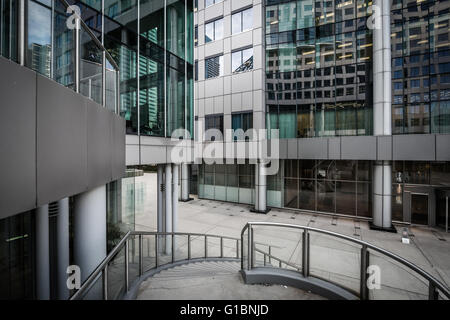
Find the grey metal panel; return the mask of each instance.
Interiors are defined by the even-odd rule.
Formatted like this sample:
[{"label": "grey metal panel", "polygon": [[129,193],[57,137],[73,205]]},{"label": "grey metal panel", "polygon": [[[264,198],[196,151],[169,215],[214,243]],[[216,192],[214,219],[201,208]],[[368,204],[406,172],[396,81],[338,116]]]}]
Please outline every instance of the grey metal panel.
[{"label": "grey metal panel", "polygon": [[111,166],[112,172],[112,180],[118,179],[124,176],[126,168],[126,123],[124,119],[117,115],[113,114],[112,117],[112,145],[111,156],[112,162]]},{"label": "grey metal panel", "polygon": [[341,140],[342,145],[341,146],[342,153],[341,158],[344,159],[357,160],[361,159],[370,160],[375,160],[376,158],[377,145],[376,144],[376,137],[372,136],[350,136],[348,137],[342,137]]},{"label": "grey metal panel", "polygon": [[287,159],[296,159],[298,158],[297,145],[297,139],[288,139],[287,142]]},{"label": "grey metal panel", "polygon": [[435,135],[429,134],[412,134],[408,135],[393,135],[393,160],[406,160],[431,161],[435,160]]},{"label": "grey metal panel", "polygon": [[36,146],[35,141],[36,131],[36,73],[0,57],[0,107],[1,111],[0,122],[0,174],[1,178],[0,187],[0,219],[21,212],[33,209],[36,203],[36,169],[35,154]]},{"label": "grey metal panel", "polygon": [[377,136],[377,160],[392,160],[392,136]]},{"label": "grey metal panel", "polygon": [[106,109],[100,106],[90,99],[87,102],[87,181],[88,189],[103,185],[111,181],[112,164],[111,166],[112,158],[111,150],[113,146],[111,133],[112,127],[112,114]]},{"label": "grey metal panel", "polygon": [[87,133],[86,102],[82,96],[69,89],[62,86],[51,80],[41,76],[37,76],[37,206],[42,205],[87,190]]},{"label": "grey metal panel", "polygon": [[441,161],[449,161],[450,159],[450,134],[445,134],[443,135],[436,135],[436,160]]},{"label": "grey metal panel", "polygon": [[326,138],[306,138],[304,139],[298,139],[299,146],[298,149],[298,155],[300,159],[328,159],[328,143]]},{"label": "grey metal panel", "polygon": [[282,159],[286,159],[287,157],[287,152],[288,144],[286,139],[280,139],[279,142],[279,150],[280,158]]},{"label": "grey metal panel", "polygon": [[341,139],[338,137],[331,137],[333,138],[328,138],[328,159],[338,160],[341,159]]}]

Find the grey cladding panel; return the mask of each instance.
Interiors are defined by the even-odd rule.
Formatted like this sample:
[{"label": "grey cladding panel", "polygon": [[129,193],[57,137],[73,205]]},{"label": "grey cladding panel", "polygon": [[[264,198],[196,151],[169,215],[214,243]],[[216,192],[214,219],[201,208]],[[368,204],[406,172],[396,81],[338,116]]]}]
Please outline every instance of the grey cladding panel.
[{"label": "grey cladding panel", "polygon": [[376,160],[376,152],[377,148],[376,143],[376,137],[372,136],[353,136],[349,137],[341,137],[342,149],[342,153],[341,158],[347,160],[359,160],[357,159]]},{"label": "grey cladding panel", "polygon": [[0,219],[21,212],[33,209],[36,203],[36,163],[35,154],[36,146],[35,142],[36,130],[36,73],[0,57],[0,107],[1,111],[0,122],[0,174],[1,178],[0,187]]},{"label": "grey cladding panel", "polygon": [[436,160],[441,161],[450,161],[450,134],[447,134],[443,135],[436,135]]},{"label": "grey cladding panel", "polygon": [[341,139],[338,137],[334,137],[332,138],[328,138],[328,159],[339,160],[341,157]]},{"label": "grey cladding panel", "polygon": [[392,137],[390,136],[378,136],[377,139],[377,160],[392,160]]},{"label": "grey cladding panel", "polygon": [[393,136],[393,147],[394,151],[393,160],[427,161],[427,160],[431,161],[435,160],[435,135],[427,134],[412,134],[408,135],[403,135]]},{"label": "grey cladding panel", "polygon": [[38,92],[37,99],[37,177],[38,181],[37,196],[38,206],[67,196],[79,193],[87,189],[87,150],[86,146],[87,134],[86,106],[85,99],[80,95],[42,76],[37,76],[37,83]]},{"label": "grey cladding panel", "polygon": [[111,181],[112,159],[112,138],[111,134],[112,126],[112,114],[106,109],[97,105],[94,101],[87,101],[87,166],[88,188],[89,189],[105,184]]},{"label": "grey cladding panel", "polygon": [[126,168],[126,141],[125,143],[126,135],[126,125],[124,119],[116,115],[112,115],[112,133],[111,131],[112,139],[112,144],[113,146],[111,151],[112,153],[111,160],[112,158],[112,163],[111,167],[112,171],[112,180],[118,179],[124,176]]},{"label": "grey cladding panel", "polygon": [[326,138],[307,138],[305,139],[298,139],[298,154],[300,159],[328,159],[328,143]]}]

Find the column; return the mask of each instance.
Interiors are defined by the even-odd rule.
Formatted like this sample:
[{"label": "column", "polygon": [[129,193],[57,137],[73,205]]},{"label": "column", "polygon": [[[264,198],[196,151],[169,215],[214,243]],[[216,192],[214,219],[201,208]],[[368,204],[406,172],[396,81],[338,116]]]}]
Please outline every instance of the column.
[{"label": "column", "polygon": [[[164,174],[165,164],[157,164],[157,185],[158,189],[157,198],[157,232],[165,232],[165,218],[164,205],[165,197],[164,199],[165,193],[165,187]],[[164,250],[165,246],[164,242],[166,237],[158,237],[158,249],[161,253]]]},{"label": "column", "polygon": [[264,162],[258,159],[258,163],[255,166],[255,207],[254,211],[258,213],[267,213],[266,193],[267,189],[266,170]]},{"label": "column", "polygon": [[45,205],[36,209],[36,289],[37,299],[42,300],[50,300],[50,272],[49,237],[49,220],[48,205]]},{"label": "column", "polygon": [[[391,65],[390,10],[390,0],[374,0],[374,8],[376,8],[373,33],[373,118],[374,136],[387,136],[392,135],[391,106]],[[373,165],[373,227],[376,229],[392,230],[391,209],[392,185],[391,181],[392,169],[391,161],[376,161]]]},{"label": "column", "polygon": [[157,164],[157,186],[158,190],[157,197],[157,231],[159,232],[163,232],[164,230],[164,210],[163,212],[164,191],[165,185],[163,180],[164,176],[164,165],[159,164],[158,166]]},{"label": "column", "polygon": [[69,201],[68,197],[58,201],[58,206],[57,229],[56,233],[57,241],[57,278],[58,283],[57,288],[57,298],[61,300],[67,300],[69,297],[69,291],[66,283],[68,275],[66,272],[69,265]]},{"label": "column", "polygon": [[172,178],[173,182],[172,191],[172,232],[177,232],[178,208],[178,204],[179,186],[179,170],[180,166],[177,164],[172,164]]},{"label": "column", "polygon": [[189,189],[189,168],[187,163],[182,163],[181,166],[181,201],[185,202],[191,200],[189,197],[190,194]]},{"label": "column", "polygon": [[[166,187],[165,192],[165,232],[172,232],[172,166],[170,163],[165,165],[165,183]],[[171,236],[166,236],[165,246],[166,244],[165,253],[167,254],[171,254]]]},{"label": "column", "polygon": [[106,256],[106,240],[106,186],[104,185],[78,195],[74,199],[74,214],[73,218],[74,228],[74,258],[75,264],[79,266],[81,270],[81,282],[83,283],[87,278],[104,259]]},{"label": "column", "polygon": [[[172,178],[173,182],[172,187],[172,232],[177,232],[178,228],[177,226],[178,224],[178,212],[179,180],[179,172],[180,166],[177,164],[172,164]],[[173,247],[176,251],[176,237],[174,237],[173,240]]]}]

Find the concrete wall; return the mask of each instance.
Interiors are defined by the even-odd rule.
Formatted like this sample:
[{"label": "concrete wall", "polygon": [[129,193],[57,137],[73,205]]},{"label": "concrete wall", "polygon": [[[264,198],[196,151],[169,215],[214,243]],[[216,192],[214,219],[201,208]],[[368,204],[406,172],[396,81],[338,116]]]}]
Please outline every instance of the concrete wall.
[{"label": "concrete wall", "polygon": [[1,152],[0,163],[0,219],[70,196],[80,193],[122,177],[125,171],[125,120],[94,102],[55,82],[13,62],[0,58],[0,104],[2,112],[0,119],[0,148]]}]

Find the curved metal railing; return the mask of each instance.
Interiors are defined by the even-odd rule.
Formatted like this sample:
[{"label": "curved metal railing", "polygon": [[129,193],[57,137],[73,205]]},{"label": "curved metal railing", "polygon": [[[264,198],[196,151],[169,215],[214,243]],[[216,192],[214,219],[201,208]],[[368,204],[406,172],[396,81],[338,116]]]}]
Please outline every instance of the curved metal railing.
[{"label": "curved metal railing", "polygon": [[70,300],[93,299],[119,299],[125,296],[133,285],[137,285],[147,273],[179,263],[179,264],[210,259],[238,260],[240,256],[240,239],[231,237],[198,233],[129,231],[85,281],[80,288],[71,296]]},{"label": "curved metal railing", "polygon": [[[270,261],[275,259],[278,263],[278,268],[286,268],[301,272],[304,277],[315,277],[332,283],[354,293],[362,299],[369,299],[369,292],[372,292],[372,298],[383,298],[390,297],[382,291],[395,291],[397,298],[404,297],[427,297],[432,300],[443,298],[450,299],[450,292],[449,288],[430,274],[416,265],[391,252],[364,241],[334,232],[316,228],[291,224],[264,222],[249,222],[241,231],[241,267],[243,271],[259,267],[274,266]],[[254,239],[257,232],[263,232],[265,227],[302,230],[301,262],[297,263],[280,259],[279,255],[293,254],[297,249],[297,245],[292,252],[280,252],[276,257],[270,252],[266,252],[256,247]],[[341,246],[342,257],[336,256],[340,249],[333,249],[332,257],[327,247],[317,245],[311,248],[310,235],[316,236],[317,241],[322,240],[318,235],[329,237],[333,240],[330,244],[339,239],[344,241],[351,247],[345,253]],[[346,264],[348,259],[352,259],[356,256],[360,261],[359,277],[332,269],[339,266],[333,265],[332,258],[339,258],[343,259],[340,263]],[[382,263],[386,265],[380,271],[380,278],[369,287],[368,283],[369,278],[368,271],[370,272],[371,260],[375,263]],[[347,283],[359,281],[359,292]],[[263,257],[259,262],[256,255],[260,253]],[[427,292],[420,291],[424,288],[424,281],[427,288]],[[244,241],[244,236],[247,232],[247,241]],[[405,272],[408,279],[404,280]],[[381,291],[378,295],[377,289]],[[331,270],[326,270],[327,266]],[[298,239],[294,242],[298,243]],[[310,271],[314,268],[314,272]]]}]

